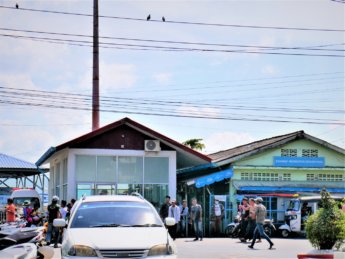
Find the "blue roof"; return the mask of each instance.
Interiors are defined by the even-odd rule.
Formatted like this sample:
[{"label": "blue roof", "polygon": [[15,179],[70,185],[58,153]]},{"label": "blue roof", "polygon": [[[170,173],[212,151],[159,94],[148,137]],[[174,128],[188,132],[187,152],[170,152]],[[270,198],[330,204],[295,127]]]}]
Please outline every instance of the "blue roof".
[{"label": "blue roof", "polygon": [[0,153],[0,169],[33,169],[37,170],[37,166],[35,164],[13,157]]}]

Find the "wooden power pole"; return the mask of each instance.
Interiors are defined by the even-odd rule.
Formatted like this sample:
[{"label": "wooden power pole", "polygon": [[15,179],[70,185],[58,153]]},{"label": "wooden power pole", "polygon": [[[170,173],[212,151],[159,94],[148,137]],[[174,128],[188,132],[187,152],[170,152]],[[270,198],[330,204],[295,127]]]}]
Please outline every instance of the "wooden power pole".
[{"label": "wooden power pole", "polygon": [[94,4],[93,25],[93,82],[92,103],[92,129],[93,131],[99,128],[99,107],[100,109],[99,100],[99,26],[98,19],[99,21],[98,12],[98,0],[94,0]]}]

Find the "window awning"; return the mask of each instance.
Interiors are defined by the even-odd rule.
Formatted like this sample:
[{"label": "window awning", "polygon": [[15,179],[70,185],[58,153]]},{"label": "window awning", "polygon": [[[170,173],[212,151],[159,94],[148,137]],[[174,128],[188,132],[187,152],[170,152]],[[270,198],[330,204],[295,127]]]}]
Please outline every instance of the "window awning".
[{"label": "window awning", "polygon": [[216,182],[219,182],[225,179],[231,178],[233,175],[233,169],[231,168],[229,169],[223,170],[219,172],[215,173],[199,178],[195,180],[195,184],[196,188],[200,188],[205,186],[208,185],[212,184]]}]

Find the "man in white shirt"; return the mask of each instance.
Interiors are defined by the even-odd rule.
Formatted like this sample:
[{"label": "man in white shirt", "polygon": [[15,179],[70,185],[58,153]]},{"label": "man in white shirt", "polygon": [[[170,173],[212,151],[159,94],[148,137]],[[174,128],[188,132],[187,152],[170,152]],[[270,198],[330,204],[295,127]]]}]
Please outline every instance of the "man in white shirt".
[{"label": "man in white shirt", "polygon": [[221,232],[222,228],[222,220],[224,217],[224,205],[221,203],[220,203],[218,199],[214,199],[214,203],[212,207],[211,216],[211,220],[213,224],[213,229],[215,236],[219,236]]},{"label": "man in white shirt", "polygon": [[180,220],[180,209],[177,205],[176,207],[176,201],[177,200],[173,199],[169,208],[168,215],[168,217],[171,217],[175,219],[175,225],[171,226],[168,228],[170,236],[175,240],[177,235],[177,226]]},{"label": "man in white shirt", "polygon": [[65,219],[66,218],[67,210],[67,206],[66,208],[67,203],[64,199],[63,201],[62,199],[61,204],[60,210],[61,218]]}]

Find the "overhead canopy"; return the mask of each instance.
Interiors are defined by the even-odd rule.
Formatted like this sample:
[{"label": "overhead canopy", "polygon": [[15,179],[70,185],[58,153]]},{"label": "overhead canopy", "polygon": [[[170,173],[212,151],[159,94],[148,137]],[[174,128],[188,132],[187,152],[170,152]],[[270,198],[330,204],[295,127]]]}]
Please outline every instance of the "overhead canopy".
[{"label": "overhead canopy", "polygon": [[205,185],[209,185],[215,183],[215,182],[219,182],[225,179],[231,178],[233,175],[233,169],[231,168],[229,169],[223,170],[219,172],[215,173],[199,178],[195,180],[195,186],[198,188],[204,187]]},{"label": "overhead canopy", "polygon": [[[280,192],[278,191],[287,192],[321,192],[323,188],[313,187],[315,188],[309,187],[286,187],[266,186],[262,187],[254,186],[248,186],[246,187],[240,187],[239,191],[249,191],[262,192],[260,191],[269,192]],[[345,188],[329,188],[326,190],[332,193],[345,193]]]},{"label": "overhead canopy", "polygon": [[279,192],[291,193],[302,192],[321,192],[322,189],[325,188],[330,192],[337,193],[345,193],[345,188],[344,183],[340,181],[338,182],[318,182],[318,186],[315,185],[315,182],[309,182],[289,181],[284,182],[278,181],[263,181],[259,182],[255,181],[234,181],[233,184],[238,191],[262,193]]},{"label": "overhead canopy", "polygon": [[47,171],[47,169],[38,169],[36,165],[32,163],[13,157],[0,153],[0,178],[17,178],[21,177],[37,175]]}]

